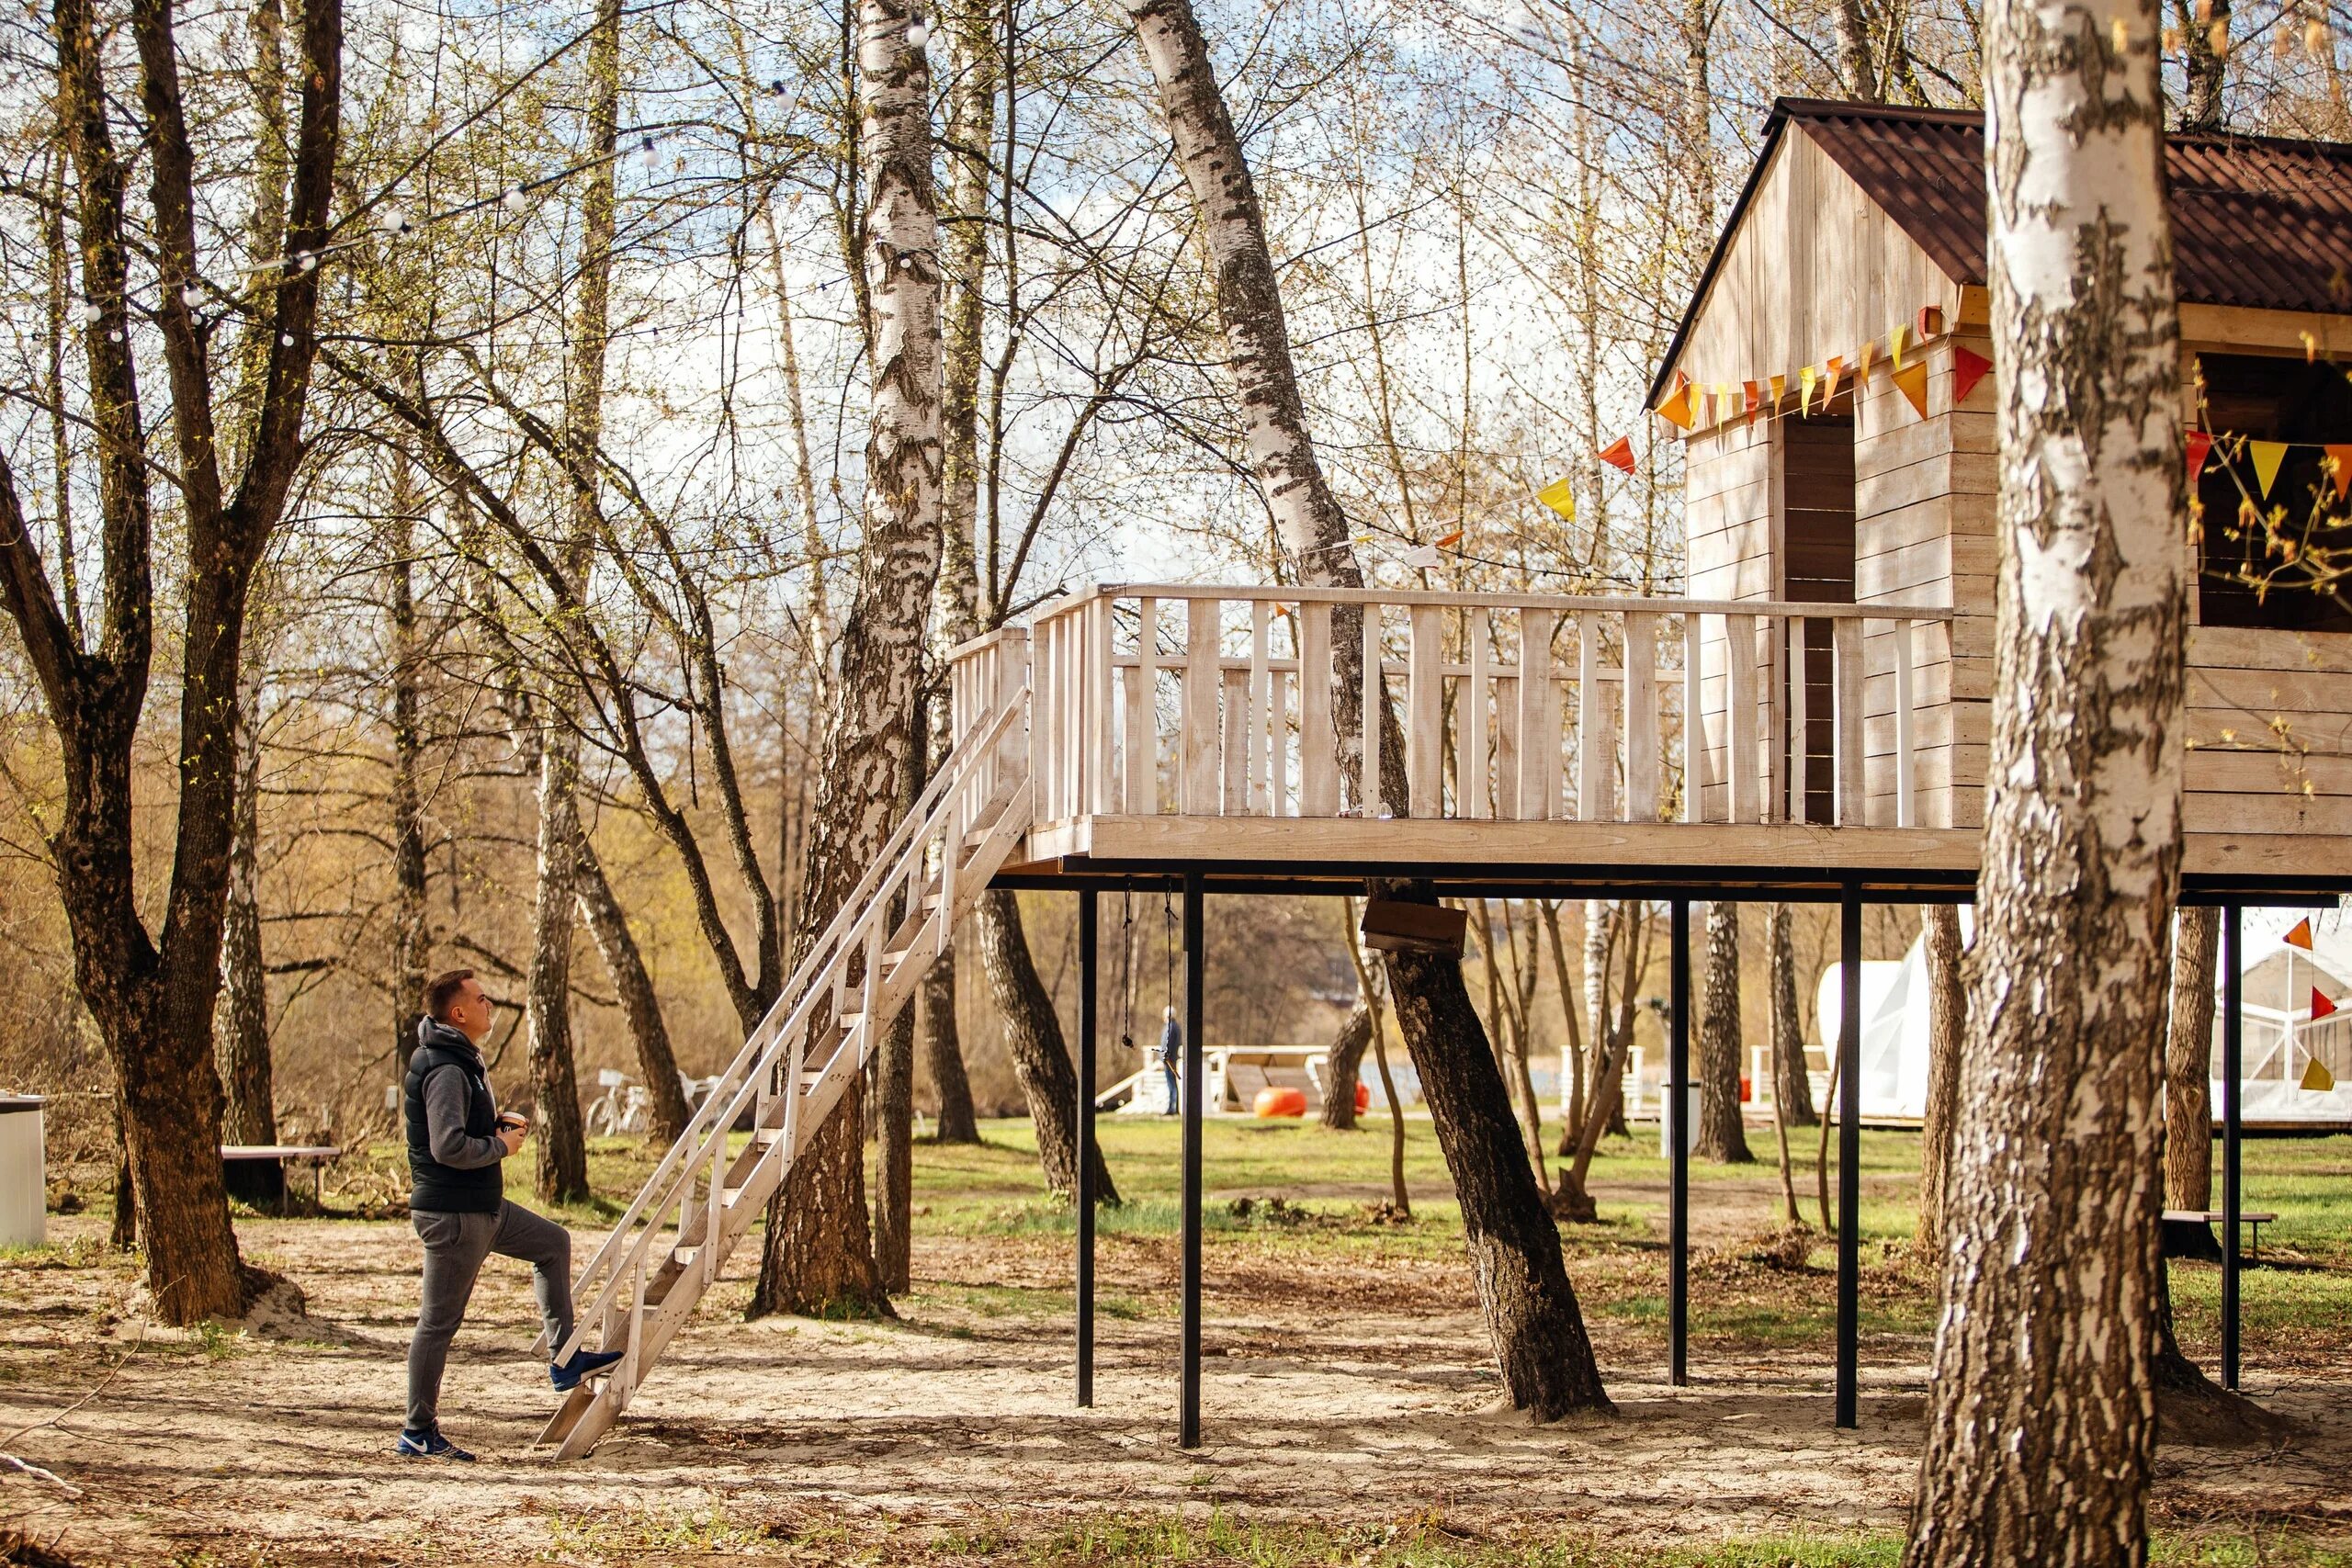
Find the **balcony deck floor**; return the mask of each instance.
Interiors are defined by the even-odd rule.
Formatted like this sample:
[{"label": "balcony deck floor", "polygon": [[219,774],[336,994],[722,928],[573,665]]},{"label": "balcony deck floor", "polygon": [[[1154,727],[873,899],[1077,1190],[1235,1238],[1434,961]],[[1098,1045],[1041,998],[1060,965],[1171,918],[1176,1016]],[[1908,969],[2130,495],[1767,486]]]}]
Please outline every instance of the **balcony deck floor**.
[{"label": "balcony deck floor", "polygon": [[[1849,885],[1879,901],[1973,897],[1981,834],[1974,829],[1832,828],[1804,824],[1659,823],[1161,816],[1084,816],[1034,828],[998,880],[1016,887],[1101,886],[1201,873],[1213,891],[1353,892],[1368,878],[1425,877],[1447,894],[1589,896],[1612,893],[1815,899],[1833,898]],[[2184,871],[2185,892],[2199,901],[2310,901],[2352,891],[2352,840],[2332,836],[2191,834]]]}]

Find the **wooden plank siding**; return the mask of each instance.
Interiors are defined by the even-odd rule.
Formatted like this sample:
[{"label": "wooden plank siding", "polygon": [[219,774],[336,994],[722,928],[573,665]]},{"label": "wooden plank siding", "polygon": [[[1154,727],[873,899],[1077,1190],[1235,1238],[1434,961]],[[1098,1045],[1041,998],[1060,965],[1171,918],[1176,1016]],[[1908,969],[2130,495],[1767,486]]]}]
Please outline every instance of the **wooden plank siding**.
[{"label": "wooden plank siding", "polygon": [[[1875,341],[1880,361],[1854,398],[1855,602],[1949,607],[1960,613],[1948,624],[1914,626],[1909,660],[1916,752],[1914,822],[1925,829],[1980,826],[1993,674],[1995,581],[1997,573],[1996,377],[1986,376],[1955,409],[1954,352],[1962,346],[1990,358],[1982,289],[1957,286],[1796,124],[1779,141],[1671,367],[1706,387],[1785,374],[1793,403],[1797,368]],[[2352,636],[2199,627],[2191,593],[2187,823],[2193,833],[2352,835]],[[1716,601],[1791,598],[1780,423],[1764,420],[1700,430],[1685,443],[1690,594]],[[2184,311],[2183,408],[2194,423],[2196,350],[2301,355],[2305,331],[2352,352],[2352,318],[2198,308]],[[1874,827],[1896,824],[1894,633],[1883,622],[1866,627],[1863,704],[1865,821]],[[1953,333],[1925,348],[1929,414],[1922,419],[1892,384],[1885,358],[1888,332],[1928,304],[1943,309]],[[1724,815],[1726,670],[1720,622],[1713,622],[1702,650],[1709,815]],[[1759,730],[1770,751],[1780,735],[1770,701],[1787,680],[1772,648],[1758,647]],[[1764,804],[1768,822],[1789,809],[1785,779]]]}]

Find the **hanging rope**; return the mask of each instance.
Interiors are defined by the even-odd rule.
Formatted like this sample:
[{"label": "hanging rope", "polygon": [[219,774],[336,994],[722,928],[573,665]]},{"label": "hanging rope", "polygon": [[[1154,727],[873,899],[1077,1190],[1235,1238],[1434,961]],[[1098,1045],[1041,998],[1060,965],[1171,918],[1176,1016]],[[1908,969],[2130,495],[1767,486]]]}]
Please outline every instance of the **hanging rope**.
[{"label": "hanging rope", "polygon": [[1121,926],[1121,979],[1120,1039],[1123,1051],[1133,1051],[1132,1008],[1134,987],[1132,928],[1134,923],[1132,906],[1132,882],[1123,889],[1123,915]]}]

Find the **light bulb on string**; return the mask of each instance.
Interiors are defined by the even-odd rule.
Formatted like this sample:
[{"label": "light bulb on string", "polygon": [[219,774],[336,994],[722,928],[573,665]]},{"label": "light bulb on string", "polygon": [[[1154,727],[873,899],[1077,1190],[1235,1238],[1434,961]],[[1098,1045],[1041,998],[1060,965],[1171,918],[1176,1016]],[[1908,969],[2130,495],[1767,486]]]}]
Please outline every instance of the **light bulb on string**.
[{"label": "light bulb on string", "polygon": [[507,188],[499,198],[502,206],[508,213],[519,215],[525,211],[527,205],[527,196],[520,185]]},{"label": "light bulb on string", "polygon": [[294,347],[295,339],[292,333],[281,333],[279,340],[280,345],[287,348]]},{"label": "light bulb on string", "polygon": [[387,235],[399,236],[410,232],[413,226],[402,209],[396,205],[390,205],[383,209],[379,219],[380,228]]},{"label": "light bulb on string", "polygon": [[928,41],[929,32],[926,21],[921,13],[917,12],[910,17],[906,34],[906,39],[909,47],[918,50],[924,48]]},{"label": "light bulb on string", "polygon": [[180,296],[183,304],[190,310],[195,310],[202,305],[204,297],[200,288],[191,282],[182,289]]},{"label": "light bulb on string", "polygon": [[650,174],[658,168],[656,142],[653,138],[648,137],[643,141],[640,152],[640,157],[643,167]]},{"label": "light bulb on string", "polygon": [[104,311],[101,306],[93,300],[84,304],[81,308],[82,318],[85,324],[93,326],[98,325],[104,319]]}]

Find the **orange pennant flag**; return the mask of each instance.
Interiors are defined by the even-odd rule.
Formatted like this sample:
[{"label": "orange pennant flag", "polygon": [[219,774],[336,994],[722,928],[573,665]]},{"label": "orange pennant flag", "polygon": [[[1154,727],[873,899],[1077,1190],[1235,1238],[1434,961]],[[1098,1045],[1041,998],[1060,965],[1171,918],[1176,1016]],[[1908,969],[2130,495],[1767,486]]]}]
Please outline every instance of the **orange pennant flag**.
[{"label": "orange pennant flag", "polygon": [[2262,498],[2267,499],[2288,450],[2287,443],[2267,441],[2250,441],[2247,445],[2254,463]]},{"label": "orange pennant flag", "polygon": [[1635,472],[1636,466],[1628,436],[1622,436],[1597,454],[1599,459],[1630,475]]},{"label": "orange pennant flag", "polygon": [[1823,393],[1823,403],[1826,411],[1829,402],[1835,399],[1841,377],[1846,367],[1846,360],[1840,356],[1832,356],[1825,362],[1826,385]]},{"label": "orange pennant flag", "polygon": [[1663,419],[1687,432],[1695,422],[1690,399],[1690,383],[1687,375],[1677,371],[1672,390],[1655,411]]},{"label": "orange pennant flag", "polygon": [[2341,502],[2352,494],[2352,445],[2330,444],[2325,448],[2327,457],[2333,466],[2332,472]]},{"label": "orange pennant flag", "polygon": [[1928,362],[1918,359],[1908,367],[1894,372],[1892,379],[1920,418],[1928,417]]},{"label": "orange pennant flag", "polygon": [[2282,938],[2285,944],[2300,948],[2307,952],[2312,951],[2312,935],[2309,918],[2304,918]]},{"label": "orange pennant flag", "polygon": [[1743,383],[1746,413],[1751,423],[1759,408],[1761,399],[1758,382],[1752,380],[1747,380]]},{"label": "orange pennant flag", "polygon": [[2313,1021],[2328,1017],[2337,1010],[2337,1006],[2321,991],[2313,987],[2311,995],[2310,1019]]},{"label": "orange pennant flag", "polygon": [[1856,353],[1856,382],[1858,387],[1866,382],[1878,353],[1876,342],[1872,340],[1864,344]]},{"label": "orange pennant flag", "polygon": [[1442,549],[1451,547],[1459,544],[1464,537],[1464,530],[1458,529],[1442,536],[1435,541],[1435,547]]}]

